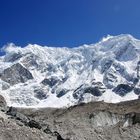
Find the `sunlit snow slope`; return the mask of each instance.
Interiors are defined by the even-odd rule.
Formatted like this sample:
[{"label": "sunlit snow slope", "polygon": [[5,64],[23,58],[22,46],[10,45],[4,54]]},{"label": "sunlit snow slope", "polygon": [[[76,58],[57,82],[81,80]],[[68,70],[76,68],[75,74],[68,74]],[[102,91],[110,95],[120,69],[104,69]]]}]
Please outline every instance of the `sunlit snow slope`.
[{"label": "sunlit snow slope", "polygon": [[140,41],[134,38],[130,35],[120,35],[118,36],[109,36],[103,39],[98,43],[89,45],[85,45],[75,48],[59,48],[35,45],[29,45],[23,48],[10,44],[3,48],[6,53],[6,55],[0,57],[0,93],[5,97],[7,101],[9,106],[30,107],[66,107],[77,104],[81,102],[97,101],[114,102],[114,103],[126,100],[131,100],[139,98],[140,90],[139,74],[140,64]]}]

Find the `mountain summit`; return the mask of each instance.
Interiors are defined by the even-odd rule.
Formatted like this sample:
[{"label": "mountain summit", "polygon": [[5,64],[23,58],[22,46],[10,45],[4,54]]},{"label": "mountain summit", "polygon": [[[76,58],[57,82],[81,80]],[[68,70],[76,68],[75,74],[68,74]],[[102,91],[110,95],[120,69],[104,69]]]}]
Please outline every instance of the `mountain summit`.
[{"label": "mountain summit", "polygon": [[86,45],[74,48],[59,48],[35,45],[30,44],[23,48],[10,44],[3,48],[6,54],[0,57],[0,92],[6,99],[9,106],[24,107],[66,107],[77,104],[82,102],[99,101],[111,102],[114,103],[129,100],[138,99],[140,92],[140,84],[139,80],[140,74],[140,40],[136,39],[130,35],[126,35],[122,35],[114,36],[108,36],[96,44]]}]

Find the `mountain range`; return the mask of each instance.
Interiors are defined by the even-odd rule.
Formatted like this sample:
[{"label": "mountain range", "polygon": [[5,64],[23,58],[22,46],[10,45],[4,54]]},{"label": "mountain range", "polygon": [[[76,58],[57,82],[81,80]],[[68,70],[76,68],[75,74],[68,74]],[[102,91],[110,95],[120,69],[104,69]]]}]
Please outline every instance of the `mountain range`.
[{"label": "mountain range", "polygon": [[41,46],[34,44],[35,45],[30,44],[24,47],[17,46],[11,43],[2,48],[6,55],[0,56],[0,94],[5,97],[8,106],[21,107],[57,107],[57,108],[73,106],[83,102],[87,103],[93,101],[102,101],[110,103],[115,103],[123,101],[130,100],[138,99],[140,94],[140,40],[136,39],[132,36],[128,34],[123,34],[116,36],[108,36],[104,38],[100,41],[98,43],[71,48],[63,47],[53,47]]}]

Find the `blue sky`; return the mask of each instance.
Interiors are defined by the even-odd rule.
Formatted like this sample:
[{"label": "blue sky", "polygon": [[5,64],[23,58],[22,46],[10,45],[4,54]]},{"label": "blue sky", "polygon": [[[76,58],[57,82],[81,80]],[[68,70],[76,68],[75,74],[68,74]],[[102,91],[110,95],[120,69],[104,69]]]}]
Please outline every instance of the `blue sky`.
[{"label": "blue sky", "polygon": [[28,43],[52,46],[64,46],[73,47],[85,44],[95,43],[96,42],[108,34],[112,35],[116,35],[124,33],[132,34],[135,38],[140,38],[140,0],[0,0],[0,47],[8,43],[12,42],[17,45],[24,46],[28,44]]}]

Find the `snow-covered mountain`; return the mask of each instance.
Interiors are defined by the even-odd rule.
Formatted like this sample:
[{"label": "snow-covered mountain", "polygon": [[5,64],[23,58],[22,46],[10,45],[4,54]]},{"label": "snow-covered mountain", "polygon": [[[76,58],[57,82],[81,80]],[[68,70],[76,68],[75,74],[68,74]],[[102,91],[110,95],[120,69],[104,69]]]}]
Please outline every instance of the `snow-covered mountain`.
[{"label": "snow-covered mountain", "polygon": [[29,45],[23,48],[10,44],[4,47],[3,49],[6,53],[5,55],[0,57],[0,92],[6,99],[9,106],[28,107],[66,107],[77,104],[81,102],[97,101],[114,102],[114,103],[126,100],[130,100],[137,99],[140,93],[139,71],[140,67],[140,40],[136,39],[130,35],[119,35],[117,36],[108,36],[104,38],[98,43],[89,45],[85,45],[75,48],[61,48],[49,47],[36,45]]}]

